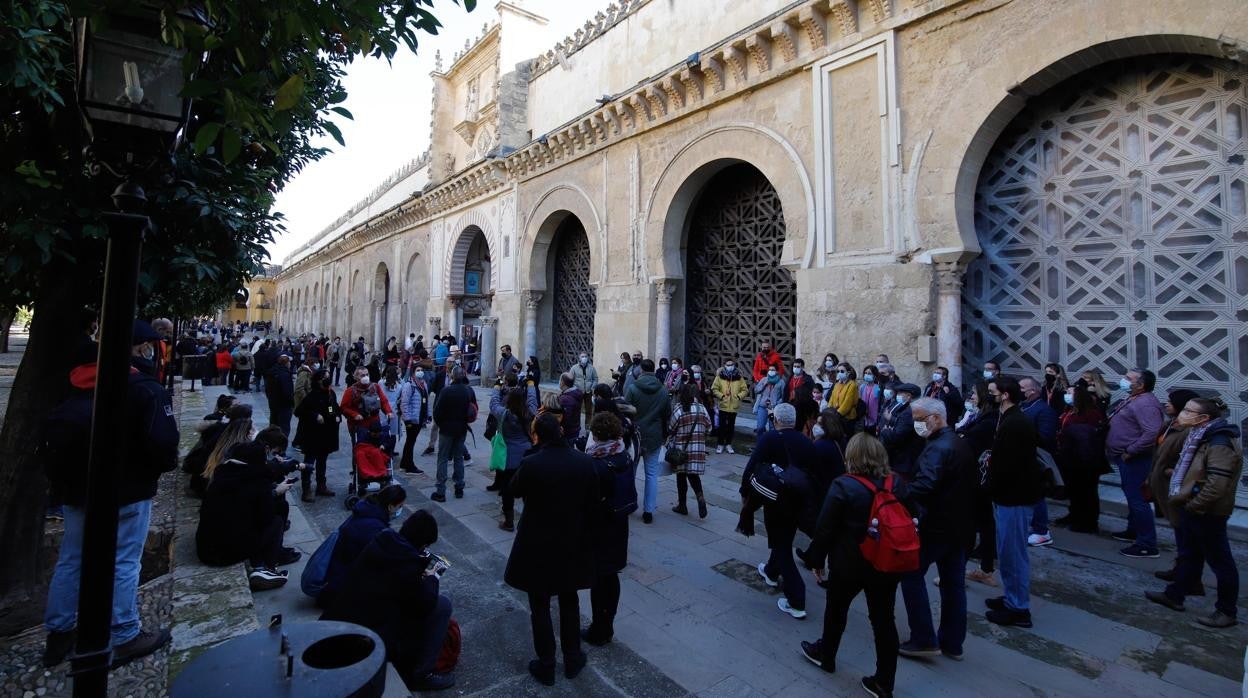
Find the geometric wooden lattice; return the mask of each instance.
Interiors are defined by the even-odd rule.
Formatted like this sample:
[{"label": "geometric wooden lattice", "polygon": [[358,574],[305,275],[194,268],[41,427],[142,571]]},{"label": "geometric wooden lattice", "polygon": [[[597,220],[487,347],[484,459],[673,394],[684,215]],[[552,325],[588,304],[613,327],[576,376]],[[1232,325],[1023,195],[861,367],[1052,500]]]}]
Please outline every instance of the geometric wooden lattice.
[{"label": "geometric wooden lattice", "polygon": [[1087,368],[1099,368],[1112,383],[1133,365],[1151,368],[1158,376],[1159,397],[1175,386],[1226,399],[1237,424],[1248,417],[1248,337],[1242,330],[1248,312],[1248,67],[1232,62],[1195,56],[1161,56],[1113,63],[1078,76],[1030,105],[999,139],[984,166],[976,192],[976,230],[983,254],[969,265],[964,288],[964,354],[971,367],[992,359],[1013,370],[1038,376],[1045,361],[1060,361],[1074,377]]},{"label": "geometric wooden lattice", "polygon": [[685,336],[686,365],[698,362],[709,374],[730,358],[739,361],[747,372],[761,341],[768,339],[782,356],[793,357],[795,346],[796,310],[796,285],[792,272],[780,265],[786,228],[778,194],[762,173],[746,163],[725,168],[708,182],[691,221],[687,245]]},{"label": "geometric wooden lattice", "polygon": [[591,258],[589,245],[584,227],[575,216],[568,216],[555,233],[552,357],[553,370],[561,373],[577,364],[581,351],[593,356],[594,330],[596,310],[596,290],[589,283]]}]

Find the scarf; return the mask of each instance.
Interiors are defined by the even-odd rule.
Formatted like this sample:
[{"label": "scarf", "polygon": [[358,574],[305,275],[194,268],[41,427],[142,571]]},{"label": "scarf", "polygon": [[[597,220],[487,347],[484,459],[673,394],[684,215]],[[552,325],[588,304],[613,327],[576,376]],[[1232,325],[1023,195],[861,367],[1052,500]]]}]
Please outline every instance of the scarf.
[{"label": "scarf", "polygon": [[1208,420],[1202,425],[1189,431],[1184,441],[1180,457],[1171,477],[1169,487],[1169,495],[1173,497],[1179,493],[1183,481],[1194,459],[1195,453],[1201,442],[1205,433],[1212,427],[1224,425],[1226,421],[1222,418]]},{"label": "scarf", "polygon": [[605,458],[624,452],[624,443],[622,439],[614,439],[604,442],[590,444],[585,452],[589,456],[593,458]]}]

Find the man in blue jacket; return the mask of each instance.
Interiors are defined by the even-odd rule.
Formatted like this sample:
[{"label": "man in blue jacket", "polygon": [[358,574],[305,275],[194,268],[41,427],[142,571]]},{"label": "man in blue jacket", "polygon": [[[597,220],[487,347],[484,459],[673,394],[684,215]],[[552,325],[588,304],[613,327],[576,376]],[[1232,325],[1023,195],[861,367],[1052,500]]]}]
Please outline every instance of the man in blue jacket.
[{"label": "man in blue jacket", "polygon": [[[1037,432],[1037,446],[1052,455],[1056,455],[1057,441],[1058,416],[1044,398],[1040,382],[1030,377],[1024,377],[1019,380],[1020,387],[1023,392],[1024,401],[1019,407],[1032,422]],[[1047,546],[1052,544],[1052,537],[1050,532],[1047,499],[1042,496],[1037,503],[1032,516],[1028,545],[1034,547]]]},{"label": "man in blue jacket", "polygon": [[[131,367],[126,404],[109,408],[125,408],[130,420],[125,445],[126,460],[116,470],[118,521],[111,637],[114,668],[156,651],[171,639],[169,629],[151,630],[142,629],[137,600],[141,561],[159,476],[175,468],[178,452],[179,434],[169,394],[155,377],[155,356],[160,337],[148,322],[137,320],[133,327]],[[50,414],[45,422],[40,451],[55,496],[64,502],[64,535],[48,593],[44,622],[48,635],[42,663],[49,668],[66,659],[75,642],[85,516],[86,486],[92,409],[96,379],[95,357],[85,351],[69,376],[74,392]]]}]

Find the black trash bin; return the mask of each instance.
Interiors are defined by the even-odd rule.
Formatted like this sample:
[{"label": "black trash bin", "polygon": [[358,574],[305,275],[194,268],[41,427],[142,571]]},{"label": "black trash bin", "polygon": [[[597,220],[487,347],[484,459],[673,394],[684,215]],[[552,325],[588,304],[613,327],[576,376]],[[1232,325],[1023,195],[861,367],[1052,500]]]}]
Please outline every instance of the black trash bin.
[{"label": "black trash bin", "polygon": [[175,679],[171,689],[172,698],[219,698],[223,696],[338,696],[373,698],[381,696],[385,689],[385,649],[382,639],[365,627],[345,622],[321,621],[283,625],[279,621],[274,626],[232,639],[207,651],[188,664]]}]

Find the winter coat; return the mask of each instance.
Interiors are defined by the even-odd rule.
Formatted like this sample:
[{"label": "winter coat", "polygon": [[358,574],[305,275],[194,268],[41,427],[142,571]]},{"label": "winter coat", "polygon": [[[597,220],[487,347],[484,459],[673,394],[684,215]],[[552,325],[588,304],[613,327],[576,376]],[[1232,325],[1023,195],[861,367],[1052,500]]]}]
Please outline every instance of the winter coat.
[{"label": "winter coat", "polygon": [[[810,569],[823,569],[826,563],[828,574],[843,579],[858,579],[877,574],[862,555],[860,545],[866,534],[874,497],[870,489],[850,475],[844,475],[833,480],[823,501],[810,544],[803,559],[804,566]],[[909,493],[907,484],[894,476],[894,492],[900,501],[912,512],[916,510]],[[883,487],[884,479],[869,478],[877,489]]]},{"label": "winter coat", "polygon": [[[367,430],[373,424],[379,422],[382,414],[392,415],[392,407],[380,386],[374,383],[364,386],[357,383],[344,389],[340,405],[341,411],[347,423],[349,430]],[[378,413],[369,415],[363,415],[363,394],[368,391],[372,391],[379,398],[380,406]],[[363,418],[356,420],[357,414]]]},{"label": "winter coat", "polygon": [[[294,414],[299,420],[296,430],[296,438],[304,454],[309,456],[333,453],[339,449],[339,435],[342,417],[335,393],[332,389],[314,389],[295,408]],[[318,424],[317,416],[323,420]]]},{"label": "winter coat", "polygon": [[802,394],[809,395],[814,385],[814,379],[808,374],[803,371],[803,373],[789,377],[786,382],[785,401],[791,403],[796,401]]},{"label": "winter coat", "polygon": [[[821,465],[814,444],[801,432],[795,429],[781,429],[766,432],[761,435],[744,469],[739,492],[744,496],[751,496],[750,481],[755,469],[767,467],[773,464],[801,470],[812,484],[820,480]],[[764,503],[764,523],[768,530],[778,530],[784,527],[798,527],[805,510],[814,510],[818,503],[807,499],[814,495],[813,489],[805,493],[787,491],[775,502],[768,501]],[[769,538],[769,546],[773,543]]]},{"label": "winter coat", "polygon": [[264,446],[256,442],[247,442],[232,447],[226,455],[226,459],[216,468],[207,488],[200,510],[196,536],[197,555],[201,562],[210,565],[232,565],[246,560],[252,556],[257,541],[279,512],[272,473],[266,466]]},{"label": "winter coat", "polygon": [[312,387],[312,371],[310,367],[302,365],[297,370],[294,381],[292,406],[298,406],[311,391]]},{"label": "winter coat", "polygon": [[866,404],[866,410],[862,422],[864,429],[873,434],[877,427],[880,416],[882,399],[882,389],[875,384],[863,382],[859,386],[859,398]]},{"label": "winter coat", "polygon": [[1048,403],[1041,399],[1020,404],[1020,408],[1028,417],[1036,428],[1037,436],[1037,446],[1047,451],[1051,454],[1056,452],[1056,444],[1058,425],[1058,415],[1049,407]]},{"label": "winter coat", "polygon": [[233,358],[228,350],[223,349],[215,354],[215,362],[218,372],[229,371],[233,366]]},{"label": "winter coat", "polygon": [[756,414],[765,413],[784,402],[785,383],[782,378],[773,384],[768,382],[767,376],[756,383],[753,390],[755,397],[753,410]]},{"label": "winter coat", "polygon": [[274,364],[265,376],[264,387],[270,410],[294,407],[294,389],[292,373],[278,364]]},{"label": "winter coat", "polygon": [[1033,506],[1043,495],[1043,475],[1036,460],[1037,438],[1035,427],[1019,406],[1013,405],[1002,414],[998,423],[993,443],[987,476],[988,490],[994,503],[1005,506]]},{"label": "winter coat", "polygon": [[961,418],[965,411],[963,396],[958,389],[946,381],[943,385],[938,385],[934,382],[929,382],[924,391],[924,396],[939,399],[943,402],[946,408],[946,422],[951,425],[956,424]]},{"label": "winter coat", "polygon": [[960,541],[964,539],[971,527],[972,497],[978,474],[975,457],[969,444],[957,436],[952,428],[946,426],[927,438],[926,443],[915,464],[914,478],[909,482],[909,490],[920,511],[920,536],[939,537],[945,540]]},{"label": "winter coat", "polygon": [[366,547],[349,569],[341,587],[321,619],[343,621],[359,624],[377,633],[385,645],[387,658],[391,661],[399,661],[420,646],[425,630],[424,626],[438,602],[439,582],[437,576],[424,574],[432,558],[392,529],[383,528]]},{"label": "winter coat", "polygon": [[902,405],[896,406],[879,425],[879,437],[888,452],[890,469],[908,480],[914,475],[915,463],[924,446],[924,440],[915,433],[910,401]]},{"label": "winter coat", "polygon": [[856,380],[848,380],[844,382],[836,382],[833,386],[827,401],[828,407],[837,411],[844,419],[852,422],[858,418],[857,409],[860,397]]},{"label": "winter coat", "polygon": [[517,469],[526,452],[532,447],[531,437],[527,427],[528,420],[522,420],[504,406],[504,390],[496,390],[491,397],[490,411],[497,421],[505,443],[507,453],[505,470],[512,471]]},{"label": "winter coat", "polygon": [[1109,429],[1106,441],[1106,449],[1111,457],[1129,459],[1152,453],[1158,437],[1164,428],[1164,410],[1155,395],[1149,391],[1125,399],[1114,405],[1109,412]]},{"label": "winter coat", "polygon": [[706,471],[706,439],[712,428],[712,424],[709,414],[701,403],[695,400],[687,411],[678,403],[670,418],[667,431],[670,435],[667,444],[669,448],[675,447],[683,449],[689,458],[684,464],[675,466],[675,472],[701,475]]},{"label": "winter coat", "polygon": [[443,436],[456,439],[463,438],[466,434],[472,419],[469,410],[474,409],[477,404],[475,394],[470,386],[466,383],[453,383],[445,387],[438,395],[434,405],[433,418]]},{"label": "winter coat", "polygon": [[525,501],[503,579],[508,585],[524,592],[550,595],[590,588],[596,576],[593,521],[600,512],[602,497],[593,459],[560,443],[544,446],[524,458],[508,484],[511,494]]},{"label": "winter coat", "polygon": [[514,369],[518,369],[520,365],[519,360],[512,354],[500,358],[497,368],[497,376],[505,378],[508,373]]},{"label": "winter coat", "polygon": [[[635,475],[636,461],[624,451],[604,458],[594,458],[593,461],[603,501],[599,508],[598,521],[595,531],[594,542],[596,571],[598,576],[615,574],[623,570],[628,564],[629,513],[613,511],[607,503],[611,501],[616,479],[615,471],[627,472],[632,471]],[[635,484],[632,498],[636,499]]]},{"label": "winter coat", "polygon": [[1237,486],[1240,480],[1243,465],[1239,427],[1221,420],[1222,424],[1216,424],[1208,428],[1202,437],[1191,463],[1181,483],[1177,494],[1169,496],[1171,474],[1179,463],[1188,429],[1173,430],[1158,450],[1149,482],[1157,502],[1163,513],[1174,526],[1178,525],[1180,511],[1186,510],[1189,514],[1228,517],[1233,513]]},{"label": "winter coat", "polygon": [[561,392],[558,398],[559,403],[562,409],[561,429],[564,439],[574,439],[579,435],[581,418],[582,391],[578,388],[572,387]]},{"label": "winter coat", "polygon": [[338,536],[332,552],[326,573],[324,590],[316,601],[323,607],[329,607],[333,602],[334,597],[344,584],[352,566],[378,533],[390,527],[390,517],[386,508],[367,499],[360,499],[352,509],[350,517],[338,530]]},{"label": "winter coat", "polygon": [[671,402],[664,387],[651,372],[643,375],[628,387],[624,397],[638,412],[634,421],[641,433],[641,447],[647,452],[657,451],[663,443],[671,413]]},{"label": "winter coat", "polygon": [[573,376],[574,382],[574,386],[584,395],[590,395],[598,383],[598,375],[595,367],[590,363],[583,366],[578,361],[568,372]]},{"label": "winter coat", "polygon": [[[403,383],[402,381],[396,382],[392,388],[388,387],[384,380],[379,385],[386,397],[388,403],[394,408],[400,407],[399,397]],[[392,414],[388,422],[389,428],[389,433],[397,437],[400,434],[401,428],[400,420]]]},{"label": "winter coat", "polygon": [[1104,414],[1094,407],[1083,414],[1078,414],[1070,409],[1060,417],[1055,459],[1064,477],[1069,473],[1076,473],[1090,471],[1100,474],[1110,471],[1105,455],[1103,426]]},{"label": "winter coat", "polygon": [[735,413],[739,411],[742,401],[750,395],[750,388],[747,382],[740,374],[735,372],[730,376],[721,370],[713,381],[711,390],[719,412],[726,412]]},{"label": "winter coat", "polygon": [[417,381],[413,379],[404,382],[399,392],[398,409],[403,421],[409,423],[422,424],[429,419],[429,409],[428,388],[424,381]]}]

